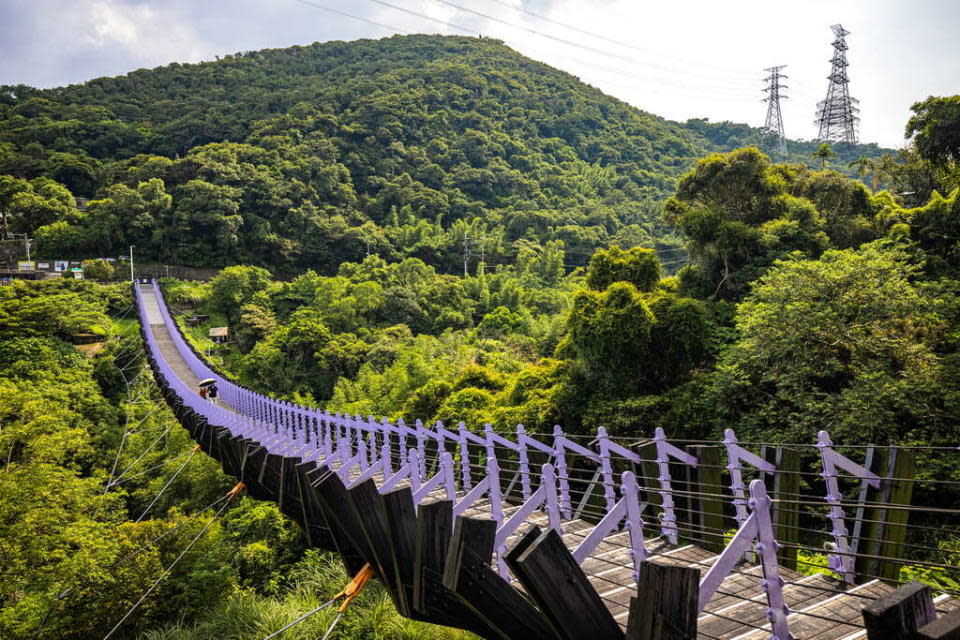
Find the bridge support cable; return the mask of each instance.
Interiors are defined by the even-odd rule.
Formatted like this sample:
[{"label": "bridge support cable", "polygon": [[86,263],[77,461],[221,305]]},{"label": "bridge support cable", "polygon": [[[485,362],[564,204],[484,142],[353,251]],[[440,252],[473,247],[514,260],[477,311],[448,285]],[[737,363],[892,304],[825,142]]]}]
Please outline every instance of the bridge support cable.
[{"label": "bridge support cable", "polygon": [[226,499],[223,504],[214,515],[201,529],[172,562],[168,565],[157,579],[137,601],[124,615],[104,637],[103,640],[108,640],[123,624],[129,617],[145,600],[156,588],[193,546],[204,534],[212,524],[224,511],[230,504],[232,499],[243,490],[244,485],[241,481],[226,495]]},{"label": "bridge support cable", "polygon": [[157,502],[162,495],[171,484],[192,459],[196,452],[200,450],[200,445],[196,445],[184,461],[171,476],[136,520],[135,522],[140,522]]}]

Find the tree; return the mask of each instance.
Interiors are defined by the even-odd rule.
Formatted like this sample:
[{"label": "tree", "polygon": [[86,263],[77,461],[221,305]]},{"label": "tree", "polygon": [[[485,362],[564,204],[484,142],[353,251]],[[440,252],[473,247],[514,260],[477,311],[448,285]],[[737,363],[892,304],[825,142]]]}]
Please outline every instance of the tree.
[{"label": "tree", "polygon": [[912,105],[911,109],[914,113],[906,125],[905,136],[911,138],[919,154],[925,159],[937,165],[943,166],[949,162],[960,162],[960,95],[948,97],[930,97],[926,100]]},{"label": "tree", "polygon": [[918,437],[929,442],[938,426],[938,407],[943,386],[943,365],[934,348],[945,329],[943,316],[955,302],[951,295],[942,296],[910,281],[920,270],[903,249],[878,241],[856,250],[828,250],[818,261],[795,257],[778,263],[755,284],[749,296],[738,306],[736,326],[739,338],[719,362],[716,400],[726,408],[725,418],[752,437],[796,440],[827,427],[838,440],[847,438],[887,444]]},{"label": "tree", "polygon": [[604,290],[615,282],[630,282],[640,291],[650,291],[655,288],[661,277],[660,263],[655,251],[647,248],[634,247],[625,251],[614,245],[607,249],[602,249],[591,255],[586,282],[589,287],[596,290]]},{"label": "tree", "polygon": [[108,281],[113,279],[115,272],[113,265],[106,261],[97,259],[98,260],[84,260],[82,263],[85,278],[97,281]]},{"label": "tree", "polygon": [[874,160],[866,156],[861,155],[859,158],[847,163],[847,168],[856,168],[857,175],[862,179],[866,177],[869,174],[875,174],[876,168]]},{"label": "tree", "polygon": [[823,142],[810,156],[820,161],[820,166],[821,170],[825,170],[828,161],[837,155],[829,143]]}]

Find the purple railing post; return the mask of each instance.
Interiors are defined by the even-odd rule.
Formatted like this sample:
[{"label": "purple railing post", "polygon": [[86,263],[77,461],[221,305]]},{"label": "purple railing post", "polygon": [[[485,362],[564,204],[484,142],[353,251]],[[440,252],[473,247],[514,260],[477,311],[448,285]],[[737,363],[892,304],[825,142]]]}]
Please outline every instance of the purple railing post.
[{"label": "purple railing post", "polygon": [[400,467],[408,461],[407,449],[407,428],[402,418],[398,418],[396,424],[398,435]]},{"label": "purple railing post", "polygon": [[678,530],[676,526],[676,520],[669,467],[669,458],[673,457],[692,466],[697,466],[697,458],[683,451],[666,441],[666,437],[662,428],[658,427],[655,431],[655,437],[659,475],[662,516],[662,531],[672,545],[678,543]]},{"label": "purple railing post", "polygon": [[784,581],[780,575],[777,556],[778,544],[775,540],[770,512],[772,501],[767,495],[765,486],[762,480],[753,480],[750,485],[750,505],[757,517],[757,534],[758,542],[755,548],[760,555],[764,578],[761,586],[766,593],[768,604],[766,615],[772,626],[772,640],[790,640],[787,618],[789,612],[783,596]]},{"label": "purple railing post", "polygon": [[412,491],[415,495],[419,491],[421,483],[421,479],[419,475],[420,463],[418,452],[416,449],[410,449],[408,453],[408,462],[409,478]]},{"label": "purple railing post", "polygon": [[777,556],[778,544],[774,538],[772,521],[770,515],[771,500],[767,495],[763,481],[758,479],[749,483],[750,497],[748,505],[752,512],[741,525],[718,558],[712,564],[699,584],[698,610],[702,612],[722,583],[756,541],[755,550],[760,557],[763,579],[761,586],[766,595],[767,605],[766,616],[771,623],[772,640],[791,640],[787,620],[788,610],[783,595],[784,581],[780,575]]},{"label": "purple railing post", "polygon": [[542,481],[545,491],[545,506],[547,513],[549,526],[559,534],[563,534],[562,522],[557,490],[557,481],[555,467],[549,463],[542,466]]},{"label": "purple railing post", "polygon": [[444,451],[441,453],[440,466],[440,470],[443,474],[445,491],[447,499],[451,500],[455,500],[457,495],[455,470],[453,458],[449,452]]},{"label": "purple railing post", "polygon": [[837,553],[828,555],[828,564],[843,580],[851,584],[854,582],[854,550],[848,540],[848,532],[845,525],[845,513],[841,503],[843,498],[837,478],[836,467],[840,467],[876,488],[880,489],[880,479],[876,474],[835,451],[829,433],[824,430],[818,433],[817,447],[820,452],[823,470],[822,474],[827,490],[825,498],[830,507],[828,515],[832,524],[832,534],[834,538]]},{"label": "purple railing post", "polygon": [[472,480],[470,467],[469,444],[467,430],[465,423],[461,421],[458,425],[459,444],[461,473],[461,486],[464,491],[469,492],[472,487]]},{"label": "purple railing post", "polygon": [[733,501],[736,513],[735,517],[739,526],[747,519],[747,509],[746,488],[743,481],[741,460],[747,462],[761,471],[771,473],[775,472],[776,468],[773,464],[746,450],[740,446],[733,429],[725,429],[723,442],[726,448],[728,459],[727,467],[731,476],[731,489],[734,497]]},{"label": "purple railing post", "polygon": [[643,530],[644,525],[639,498],[639,488],[634,472],[628,471],[623,473],[621,487],[623,498],[626,502],[626,526],[630,535],[630,556],[633,562],[634,570],[633,578],[637,582],[639,574],[639,565],[646,560],[647,552]]},{"label": "purple railing post", "polygon": [[487,456],[486,465],[486,469],[489,482],[488,489],[488,494],[491,504],[491,513],[492,517],[496,522],[498,527],[502,524],[503,520],[502,497],[500,479],[500,470],[495,450],[495,446],[494,433],[491,425],[485,425],[486,443],[486,452]]},{"label": "purple railing post", "polygon": [[572,515],[572,508],[569,490],[569,483],[565,452],[565,440],[562,429],[559,425],[555,425],[553,430],[554,440],[555,469],[559,487],[560,497],[560,508],[564,518],[570,519]]},{"label": "purple railing post", "polygon": [[602,476],[607,513],[613,508],[616,502],[615,492],[613,486],[614,480],[609,445],[609,441],[608,434],[605,428],[601,426],[597,429],[597,434],[600,456],[600,468]]},{"label": "purple railing post", "polygon": [[418,472],[421,480],[422,481],[426,479],[426,444],[427,434],[421,420],[417,419],[415,422],[416,435],[419,470]]},{"label": "purple railing post", "polygon": [[525,428],[522,424],[518,424],[516,430],[517,436],[519,467],[522,495],[524,501],[530,500],[531,492],[531,487],[529,463],[526,440]]}]

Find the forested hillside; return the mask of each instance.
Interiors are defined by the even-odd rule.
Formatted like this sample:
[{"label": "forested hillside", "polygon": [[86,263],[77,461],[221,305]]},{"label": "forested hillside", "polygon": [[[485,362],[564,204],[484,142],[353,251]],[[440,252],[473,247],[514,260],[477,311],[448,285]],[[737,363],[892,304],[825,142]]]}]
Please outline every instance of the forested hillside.
[{"label": "forested hillside", "polygon": [[[121,253],[132,243],[145,260],[205,267],[248,262],[291,273],[308,267],[332,274],[340,262],[377,254],[389,260],[416,256],[447,273],[469,268],[481,259],[489,265],[513,262],[521,244],[562,241],[568,266],[584,265],[592,251],[609,245],[657,247],[669,268],[683,262],[678,239],[661,221],[662,204],[680,175],[707,152],[769,142],[758,130],[740,125],[671,122],[619,102],[567,74],[521,56],[496,40],[456,37],[400,36],[377,41],[337,42],[239,54],[208,63],[168,66],[58,89],[0,88],[0,177],[2,224],[15,231],[35,234],[40,256],[96,257]],[[848,160],[881,153],[876,146],[839,145],[835,166],[845,170]],[[790,143],[790,161],[808,161],[815,144]],[[76,198],[93,199],[80,211]]]}]

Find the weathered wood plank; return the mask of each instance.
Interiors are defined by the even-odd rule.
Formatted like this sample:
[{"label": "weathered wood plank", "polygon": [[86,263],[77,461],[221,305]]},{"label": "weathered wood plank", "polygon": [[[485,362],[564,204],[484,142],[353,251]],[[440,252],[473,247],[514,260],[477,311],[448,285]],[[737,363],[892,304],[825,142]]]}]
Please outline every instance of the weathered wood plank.
[{"label": "weathered wood plank", "polygon": [[565,640],[578,640],[585,638],[600,640],[622,640],[623,634],[604,603],[555,530],[549,529],[532,540],[526,536],[520,540],[523,550],[519,553],[506,555],[508,564],[560,637]]},{"label": "weathered wood plank", "polygon": [[916,582],[912,582],[873,601],[862,610],[863,619],[869,640],[913,640],[915,634],[918,629],[934,621],[936,617],[931,590],[929,586]]},{"label": "weathered wood plank", "polygon": [[389,546],[398,596],[398,609],[402,615],[413,618],[416,614],[413,605],[413,580],[415,561],[415,544],[417,523],[412,491],[409,487],[402,487],[380,495],[388,531]]},{"label": "weathered wood plank", "polygon": [[777,553],[779,565],[792,570],[797,570],[798,550],[794,547],[800,544],[799,518],[801,508],[795,501],[800,492],[801,477],[800,472],[801,460],[799,450],[778,446],[766,448],[764,458],[778,469],[771,475],[766,473],[765,482],[770,496],[773,500],[772,511],[775,538],[781,545]]},{"label": "weathered wood plank", "polygon": [[723,465],[722,461],[723,447],[703,445],[692,445],[685,448],[700,461],[697,467],[685,466],[687,472],[689,491],[700,494],[697,498],[691,498],[691,516],[690,521],[697,533],[697,542],[706,549],[717,552],[722,551],[725,545],[723,535],[725,530],[723,489],[721,472]]},{"label": "weathered wood plank", "polygon": [[463,575],[462,565],[464,556],[469,549],[476,559],[486,565],[490,564],[492,556],[497,524],[494,520],[485,518],[472,518],[460,516],[455,520],[452,534],[445,561],[443,576],[443,583],[446,588],[453,592],[457,591],[458,582]]},{"label": "weathered wood plank", "polygon": [[640,566],[637,593],[630,601],[630,612],[626,636],[628,640],[696,640],[697,634],[699,571],[695,568],[646,562]]},{"label": "weathered wood plank", "polygon": [[920,628],[916,634],[917,640],[960,640],[960,610],[955,610],[942,616],[936,620]]}]

